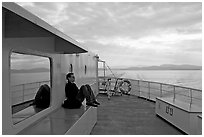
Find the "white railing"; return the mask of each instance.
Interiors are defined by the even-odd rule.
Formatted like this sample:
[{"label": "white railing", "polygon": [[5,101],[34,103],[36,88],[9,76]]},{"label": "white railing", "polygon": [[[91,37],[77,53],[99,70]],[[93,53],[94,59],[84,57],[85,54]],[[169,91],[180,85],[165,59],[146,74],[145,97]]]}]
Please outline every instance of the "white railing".
[{"label": "white railing", "polygon": [[11,89],[12,97],[12,106],[15,105],[22,103],[27,101],[34,100],[34,98],[38,90],[41,85],[46,84],[50,86],[50,81],[40,81],[38,82],[28,83],[16,85],[12,85],[10,91]]},{"label": "white railing", "polygon": [[[191,88],[185,87],[169,84],[162,83],[156,82],[147,81],[130,79],[122,78],[128,80],[129,80],[131,84],[131,88],[130,93],[131,95],[135,95],[139,97],[141,97],[154,101],[156,101],[156,97],[166,97],[171,96],[173,100],[173,101],[178,100],[188,103],[191,108],[191,105],[195,105],[202,108],[202,90]],[[99,77],[99,89],[101,89],[105,90],[105,86],[102,83],[106,82],[108,78],[111,78],[111,85],[114,86],[117,79],[118,78],[112,77]]]}]

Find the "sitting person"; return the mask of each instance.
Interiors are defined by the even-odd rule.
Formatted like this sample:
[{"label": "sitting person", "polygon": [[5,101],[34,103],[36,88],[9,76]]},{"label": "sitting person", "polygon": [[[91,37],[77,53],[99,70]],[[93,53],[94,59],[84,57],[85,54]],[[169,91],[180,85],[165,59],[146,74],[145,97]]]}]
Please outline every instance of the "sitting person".
[{"label": "sitting person", "polygon": [[80,91],[78,88],[74,82],[75,82],[75,80],[74,73],[69,73],[66,75],[66,79],[69,81],[66,84],[65,89],[66,99],[63,104],[62,106],[66,108],[80,108],[85,98],[86,98],[86,105],[92,106],[95,107],[96,107],[101,104],[97,102],[93,92],[91,88],[88,84],[86,85],[82,85],[80,89]]}]

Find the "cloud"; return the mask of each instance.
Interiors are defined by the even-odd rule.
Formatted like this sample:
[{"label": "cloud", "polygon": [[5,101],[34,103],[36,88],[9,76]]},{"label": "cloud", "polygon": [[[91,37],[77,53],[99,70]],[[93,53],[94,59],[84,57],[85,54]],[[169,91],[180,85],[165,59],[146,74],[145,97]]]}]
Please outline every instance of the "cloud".
[{"label": "cloud", "polygon": [[157,2],[152,3],[150,2],[106,2],[108,3],[100,2],[101,3],[93,2],[70,2],[68,3],[19,3],[19,4],[46,21],[55,27],[59,29],[69,36],[85,45],[92,51],[96,52],[103,59],[108,61],[112,65],[116,65],[122,61],[126,65],[139,64],[139,63],[151,65],[151,64],[174,63],[181,63],[183,62],[191,64],[201,65],[202,59],[201,60],[202,52],[201,53],[202,45],[202,2],[175,2],[177,3]]},{"label": "cloud", "polygon": [[31,10],[35,15],[49,23],[49,24],[54,26],[61,30],[62,31],[64,31],[63,27],[57,25],[65,21],[67,21],[69,20],[69,16],[67,16],[66,12],[66,8],[69,6],[65,3],[50,3],[52,2],[47,3],[43,2],[29,3],[20,2],[16,4],[18,4],[26,8],[27,10]]},{"label": "cloud", "polygon": [[50,67],[50,63],[49,58],[38,56],[23,54],[16,53],[12,53],[11,56],[11,69],[25,69],[40,68],[48,68]]},{"label": "cloud", "polygon": [[[97,37],[97,36],[92,39],[87,40],[86,42],[88,41],[92,41],[101,45],[107,46],[112,45],[127,47],[129,47],[137,49],[144,49],[157,48],[157,50],[161,50],[161,49],[165,50],[170,48],[170,47],[174,48],[183,42],[188,41],[188,42],[191,41],[202,40],[202,35],[198,34],[187,34],[169,33],[162,33],[164,34],[152,35],[136,39],[136,38],[127,37],[120,36],[108,37],[102,36],[104,37]],[[85,40],[82,42],[85,43]]]}]

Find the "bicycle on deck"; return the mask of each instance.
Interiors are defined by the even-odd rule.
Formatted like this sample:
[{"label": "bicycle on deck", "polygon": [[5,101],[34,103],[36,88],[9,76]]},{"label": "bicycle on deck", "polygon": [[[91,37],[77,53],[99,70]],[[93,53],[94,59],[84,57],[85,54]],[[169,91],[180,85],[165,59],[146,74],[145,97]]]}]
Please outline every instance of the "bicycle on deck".
[{"label": "bicycle on deck", "polygon": [[116,95],[118,95],[122,96],[122,94],[130,95],[131,85],[130,81],[122,78],[118,78],[115,80],[114,78],[115,82],[112,80],[111,82],[111,78],[108,78],[106,82],[104,83],[105,85],[105,90],[107,94],[109,101],[110,99],[110,97]]}]

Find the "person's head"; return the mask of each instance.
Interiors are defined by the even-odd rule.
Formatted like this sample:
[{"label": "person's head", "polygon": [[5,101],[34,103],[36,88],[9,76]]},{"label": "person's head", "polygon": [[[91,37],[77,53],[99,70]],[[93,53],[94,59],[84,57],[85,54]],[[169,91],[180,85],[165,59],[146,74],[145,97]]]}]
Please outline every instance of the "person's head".
[{"label": "person's head", "polygon": [[70,82],[72,83],[75,82],[75,78],[74,73],[69,73],[66,75],[66,79]]}]

